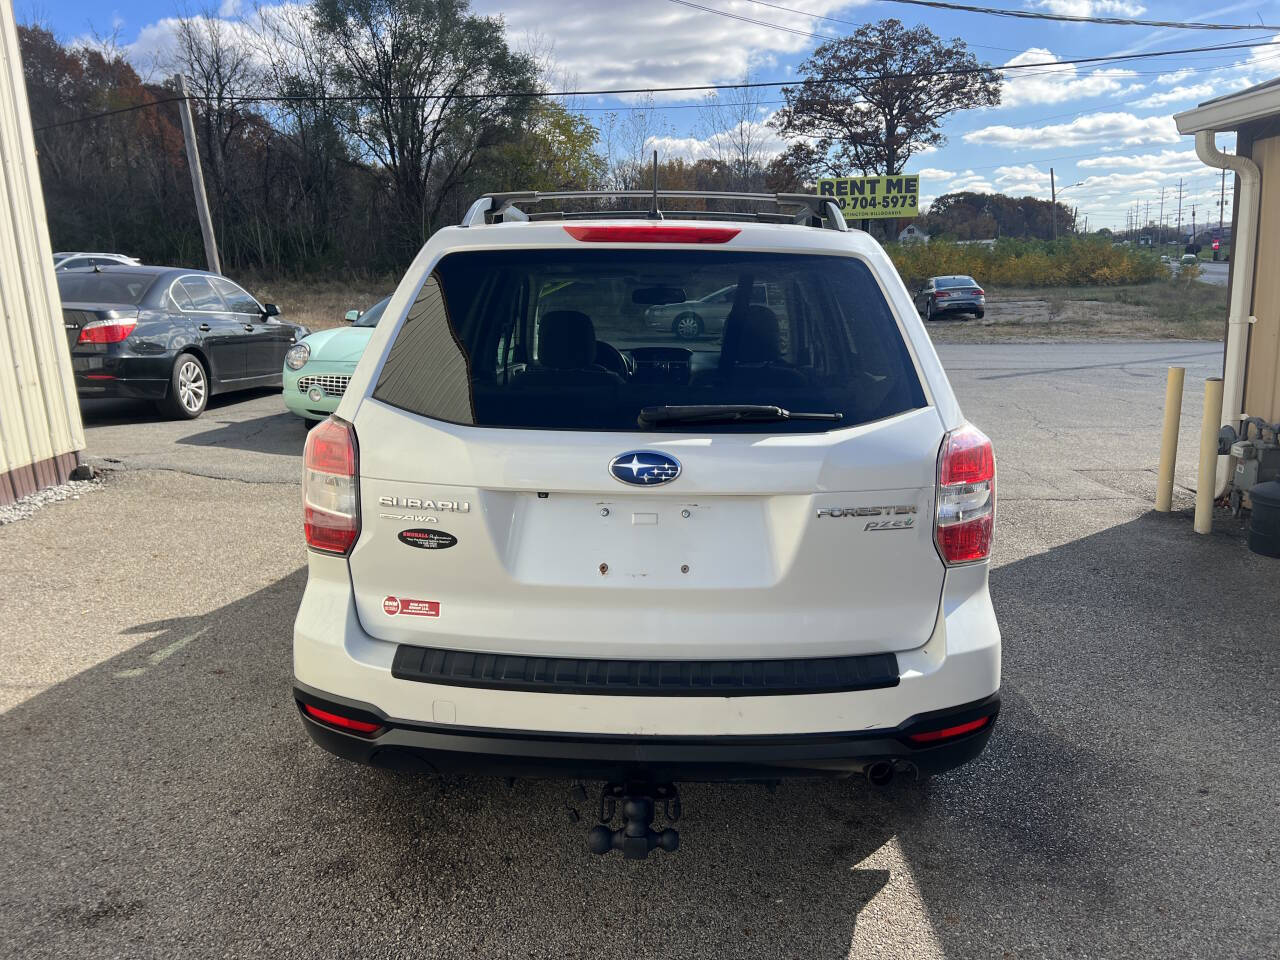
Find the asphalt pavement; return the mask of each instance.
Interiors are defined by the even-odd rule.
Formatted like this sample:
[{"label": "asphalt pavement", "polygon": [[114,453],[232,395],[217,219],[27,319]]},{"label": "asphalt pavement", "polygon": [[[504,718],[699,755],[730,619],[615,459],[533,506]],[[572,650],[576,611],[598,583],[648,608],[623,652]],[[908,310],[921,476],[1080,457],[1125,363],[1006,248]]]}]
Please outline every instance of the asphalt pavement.
[{"label": "asphalt pavement", "polygon": [[[407,778],[345,764],[309,743],[289,701],[291,623],[305,580],[297,485],[303,429],[270,393],[221,402],[194,424],[157,423],[143,407],[86,407],[90,454],[112,471],[102,489],[0,529],[0,734],[8,814],[0,828],[0,956],[9,957],[952,957],[1270,957],[1279,953],[1280,831],[1275,814],[1280,675],[1272,599],[1280,566],[1245,551],[1238,522],[1222,519],[1211,537],[1195,537],[1186,514],[1201,380],[1217,371],[1220,344],[949,345],[941,352],[968,415],[997,441],[1001,502],[992,590],[1005,641],[1004,711],[986,754],[971,765],[926,783],[874,790],[860,782],[685,787],[682,851],[636,863],[586,854],[587,809],[571,823],[569,783]],[[1188,367],[1178,507],[1170,517],[1150,512],[1165,366]]]}]

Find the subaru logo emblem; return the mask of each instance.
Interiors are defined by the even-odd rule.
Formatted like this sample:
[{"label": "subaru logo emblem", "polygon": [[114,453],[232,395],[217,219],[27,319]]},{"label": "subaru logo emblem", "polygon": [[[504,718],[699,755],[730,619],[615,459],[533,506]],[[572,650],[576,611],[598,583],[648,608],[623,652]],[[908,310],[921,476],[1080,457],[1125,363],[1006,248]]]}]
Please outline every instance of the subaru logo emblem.
[{"label": "subaru logo emblem", "polygon": [[677,478],[681,472],[681,464],[675,459],[665,454],[653,451],[639,450],[626,452],[616,457],[610,462],[609,469],[611,474],[620,481],[631,485],[649,486],[667,483]]}]

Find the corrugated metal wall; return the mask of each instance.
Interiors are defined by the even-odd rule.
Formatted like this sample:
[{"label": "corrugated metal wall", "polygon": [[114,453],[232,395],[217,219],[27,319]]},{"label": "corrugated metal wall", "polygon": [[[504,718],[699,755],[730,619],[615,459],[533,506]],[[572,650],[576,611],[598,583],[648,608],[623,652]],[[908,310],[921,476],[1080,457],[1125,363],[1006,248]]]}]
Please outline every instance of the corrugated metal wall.
[{"label": "corrugated metal wall", "polygon": [[1280,261],[1280,137],[1273,136],[1252,141],[1250,156],[1261,170],[1262,186],[1260,217],[1252,308],[1257,321],[1251,328],[1246,373],[1244,413],[1273,422],[1280,420],[1280,269],[1276,269]]},{"label": "corrugated metal wall", "polygon": [[53,270],[52,257],[15,22],[10,2],[0,0],[0,317],[0,502],[6,502],[63,480],[77,464],[85,442]]}]

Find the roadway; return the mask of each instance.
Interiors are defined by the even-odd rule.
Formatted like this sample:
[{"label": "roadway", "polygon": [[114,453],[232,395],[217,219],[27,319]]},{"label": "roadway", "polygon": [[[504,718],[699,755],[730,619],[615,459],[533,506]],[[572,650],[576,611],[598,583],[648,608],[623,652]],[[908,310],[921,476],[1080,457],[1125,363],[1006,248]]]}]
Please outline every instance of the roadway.
[{"label": "roadway", "polygon": [[1004,710],[988,751],[974,764],[926,784],[875,791],[860,782],[686,787],[682,851],[639,863],[589,857],[584,841],[590,810],[571,823],[569,784],[404,778],[349,765],[318,750],[305,738],[289,698],[291,622],[305,581],[297,480],[303,431],[271,394],[220,402],[195,424],[157,423],[124,404],[87,410],[90,454],[113,471],[101,489],[0,529],[0,731],[8,813],[0,827],[0,957],[619,957],[1259,957],[1276,955],[1280,835],[1273,796],[1280,766],[1272,735],[1280,718],[1280,651],[1274,641],[1275,563],[1247,553],[1231,520],[1209,537],[1193,536],[1187,516],[1150,513],[1164,368],[1174,362],[1189,368],[1181,479],[1189,482],[1199,381],[1216,370],[1220,344],[1189,343],[948,346],[941,351],[968,414],[997,440],[1001,502],[992,590],[1005,641]]}]

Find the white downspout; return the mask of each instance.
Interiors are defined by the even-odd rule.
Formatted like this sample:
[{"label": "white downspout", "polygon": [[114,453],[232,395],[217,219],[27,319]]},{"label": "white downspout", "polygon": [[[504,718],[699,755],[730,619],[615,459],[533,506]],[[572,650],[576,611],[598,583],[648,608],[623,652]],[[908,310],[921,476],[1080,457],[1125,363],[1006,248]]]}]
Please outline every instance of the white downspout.
[{"label": "white downspout", "polygon": [[[1236,233],[1233,237],[1231,260],[1231,296],[1228,315],[1223,378],[1222,424],[1237,428],[1242,415],[1245,362],[1247,354],[1249,326],[1255,319],[1249,314],[1255,264],[1258,215],[1260,200],[1260,175],[1258,167],[1251,159],[1221,152],[1215,144],[1216,130],[1197,131],[1195,138],[1196,153],[1203,162],[1216,168],[1232,170],[1238,177],[1240,188],[1236,217]],[[1232,475],[1230,457],[1218,457],[1214,499],[1223,495]]]}]

